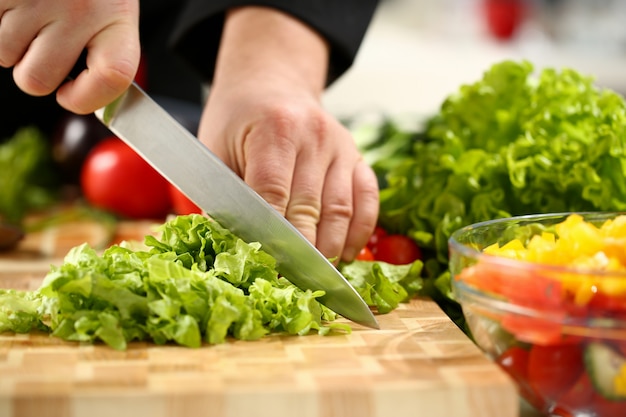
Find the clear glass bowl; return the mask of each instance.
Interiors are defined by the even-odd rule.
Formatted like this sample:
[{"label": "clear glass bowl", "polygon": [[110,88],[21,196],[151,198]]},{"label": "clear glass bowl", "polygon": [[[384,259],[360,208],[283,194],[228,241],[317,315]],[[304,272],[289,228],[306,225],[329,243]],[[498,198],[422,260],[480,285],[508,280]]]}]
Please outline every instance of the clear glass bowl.
[{"label": "clear glass bowl", "polygon": [[[578,259],[576,267],[568,259],[575,253],[599,244],[594,234],[588,234],[585,226],[572,235],[576,237],[556,249],[548,244],[566,234],[566,229],[557,234],[556,225],[564,222],[573,213],[559,213],[499,219],[467,226],[453,233],[449,241],[450,265],[454,295],[461,305],[473,340],[491,358],[515,380],[521,396],[543,414],[553,416],[582,417],[613,417],[626,416],[626,271],[607,271],[615,265],[607,260],[615,257],[626,264],[626,220],[621,238],[613,238],[604,250],[583,262]],[[615,218],[622,213],[576,213],[586,226],[592,225],[599,227],[609,219],[617,229]],[[532,239],[548,243],[532,260],[520,255]],[[508,254],[518,258],[507,257],[502,251],[485,253],[485,249],[497,243],[500,247],[511,241],[507,247]],[[590,264],[601,264],[603,268],[584,266]],[[536,260],[543,257],[549,261],[540,262]]]}]

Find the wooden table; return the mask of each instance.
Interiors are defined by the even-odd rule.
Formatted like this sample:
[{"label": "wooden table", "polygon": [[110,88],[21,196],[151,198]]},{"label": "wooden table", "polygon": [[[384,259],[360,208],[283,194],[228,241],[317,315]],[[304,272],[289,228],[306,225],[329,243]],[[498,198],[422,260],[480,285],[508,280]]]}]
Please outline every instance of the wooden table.
[{"label": "wooden table", "polygon": [[[230,340],[225,344],[192,349],[170,345],[160,346],[148,343],[131,343],[126,351],[115,351],[103,345],[85,345],[61,341],[44,334],[0,335],[0,416],[14,417],[167,417],[234,416],[277,417],[413,417],[419,415],[431,417],[510,417],[519,416],[519,400],[513,384],[449,319],[434,302],[427,299],[415,299],[387,315],[378,315],[381,330],[372,330],[352,323],[352,334],[294,336],[274,335],[252,342]],[[57,264],[70,247],[93,238],[85,225],[64,225],[55,230],[29,235],[15,252],[0,254],[0,287],[36,289],[51,264]],[[139,238],[153,230],[150,222],[119,224],[117,239]]]}]

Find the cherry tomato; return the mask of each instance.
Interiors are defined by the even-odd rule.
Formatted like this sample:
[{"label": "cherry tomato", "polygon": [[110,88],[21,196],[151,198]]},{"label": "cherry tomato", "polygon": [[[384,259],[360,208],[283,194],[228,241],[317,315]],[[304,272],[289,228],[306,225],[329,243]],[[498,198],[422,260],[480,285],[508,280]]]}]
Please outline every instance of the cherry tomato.
[{"label": "cherry tomato", "polygon": [[529,352],[528,350],[518,346],[513,346],[509,348],[498,357],[496,361],[505,372],[507,372],[516,383],[522,397],[526,399],[531,405],[538,409],[542,408],[543,402],[534,390],[528,383],[528,368]]},{"label": "cherry tomato", "polygon": [[380,226],[376,226],[366,245],[370,250],[371,250],[377,246],[381,238],[387,235],[386,231],[381,227]]},{"label": "cherry tomato", "polygon": [[507,40],[513,37],[520,25],[524,17],[525,11],[524,2],[521,0],[484,0],[483,5],[487,27],[490,33],[495,37],[502,40]]},{"label": "cherry tomato", "polygon": [[563,344],[561,345],[534,345],[530,350],[528,362],[528,377],[529,383],[537,392],[541,396],[549,400],[555,400],[570,389],[578,379],[583,371],[583,347],[579,344]]},{"label": "cherry tomato", "polygon": [[367,247],[362,248],[358,255],[356,256],[356,260],[370,261],[374,261],[375,259],[373,254],[371,250],[366,246]]},{"label": "cherry tomato", "polygon": [[599,393],[593,385],[587,372],[584,372],[568,392],[558,399],[558,404],[551,412],[554,416],[569,417],[574,417],[580,415],[591,415],[599,417],[613,417],[626,415],[626,401],[612,400],[606,398]]},{"label": "cherry tomato", "polygon": [[594,401],[595,390],[587,372],[583,372],[578,379],[569,390],[566,391],[557,401],[558,405],[553,414],[566,417],[569,416],[576,416],[580,410],[585,410],[590,411],[589,409],[592,405]]},{"label": "cherry tomato", "polygon": [[155,219],[165,217],[170,209],[170,202],[168,190],[168,181],[139,156],[136,152],[117,137],[111,136],[99,142],[88,155],[81,170],[80,185],[85,199],[92,205],[112,212],[123,217],[136,218],[151,218]]},{"label": "cherry tomato", "polygon": [[407,264],[421,258],[421,251],[415,242],[407,236],[398,234],[393,234],[381,237],[377,245],[371,249],[376,260],[398,265]]},{"label": "cherry tomato", "polygon": [[497,362],[515,381],[525,381],[527,377],[527,369],[529,354],[528,350],[522,348],[517,346],[513,346],[505,351],[498,357]]},{"label": "cherry tomato", "polygon": [[169,182],[168,189],[170,198],[173,212],[178,215],[183,215],[195,213],[199,214],[203,211],[176,187]]}]

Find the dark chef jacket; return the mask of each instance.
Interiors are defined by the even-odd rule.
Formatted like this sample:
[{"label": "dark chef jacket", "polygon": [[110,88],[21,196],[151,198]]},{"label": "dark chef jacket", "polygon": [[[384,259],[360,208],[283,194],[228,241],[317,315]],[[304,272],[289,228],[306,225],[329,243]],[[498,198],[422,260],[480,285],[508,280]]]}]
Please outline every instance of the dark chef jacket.
[{"label": "dark chef jacket", "polygon": [[[256,1],[234,0],[149,0],[141,2],[141,14],[140,35],[148,77],[146,90],[153,96],[167,97],[200,106],[202,98],[201,83],[210,83],[212,77],[223,25],[225,10],[232,7],[254,4],[274,7],[295,16],[318,31],[329,43],[331,50],[328,80],[329,84],[343,74],[352,64],[376,7],[378,0],[266,0]],[[11,69],[0,68],[0,93],[5,105],[0,122],[0,141],[10,136],[17,128],[27,125],[37,125],[45,131],[50,132],[59,118],[64,112],[55,102],[54,94],[47,97],[34,98],[20,92],[12,81]]]}]

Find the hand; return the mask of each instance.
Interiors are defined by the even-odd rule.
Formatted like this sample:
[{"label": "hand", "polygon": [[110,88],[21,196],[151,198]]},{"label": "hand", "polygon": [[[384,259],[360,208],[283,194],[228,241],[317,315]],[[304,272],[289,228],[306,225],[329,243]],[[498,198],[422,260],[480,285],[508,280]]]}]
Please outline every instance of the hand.
[{"label": "hand", "polygon": [[[139,66],[140,50],[138,29],[139,19],[139,9],[138,0],[121,0],[113,1],[91,0],[0,0],[0,66],[7,68],[13,67],[13,77],[18,87],[26,93],[36,96],[49,95],[61,85],[57,92],[57,102],[66,109],[81,114],[89,113],[109,103],[119,96],[131,83]],[[63,83],[82,52],[87,47],[87,68],[74,80]]]},{"label": "hand", "polygon": [[[327,257],[351,261],[366,243],[375,226],[378,213],[378,192],[376,176],[361,157],[349,131],[321,108],[320,97],[326,73],[327,46],[306,27],[286,16],[272,10],[255,8],[254,13],[246,14],[247,8],[229,16],[225,29],[214,82],[200,123],[199,137],[207,146],[296,227]],[[245,37],[245,30],[253,30],[257,21],[264,32],[269,28],[281,28],[289,31],[288,39],[301,42],[297,49],[318,64],[301,66],[292,60],[298,54],[287,51],[283,57],[285,45],[281,44],[276,57],[268,39]],[[262,22],[264,12],[268,13],[266,21]],[[237,24],[242,24],[246,29],[242,32]],[[263,46],[255,45],[258,40]]]}]

